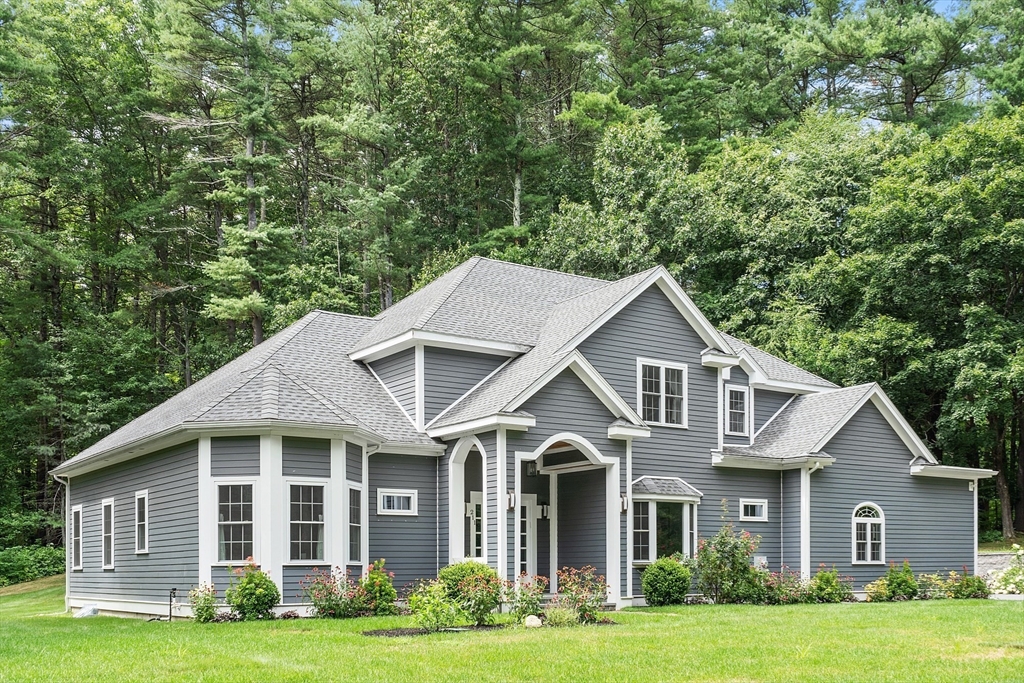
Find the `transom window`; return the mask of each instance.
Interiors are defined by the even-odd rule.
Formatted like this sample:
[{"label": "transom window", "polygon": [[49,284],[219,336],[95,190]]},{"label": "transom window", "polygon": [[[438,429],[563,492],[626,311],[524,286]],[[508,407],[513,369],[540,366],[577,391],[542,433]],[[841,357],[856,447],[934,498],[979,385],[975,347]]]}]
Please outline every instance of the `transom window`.
[{"label": "transom window", "polygon": [[241,562],[253,556],[253,486],[249,484],[218,485],[218,560],[222,562]]},{"label": "transom window", "polygon": [[77,505],[72,508],[72,520],[71,525],[72,531],[71,535],[72,541],[72,570],[78,570],[82,569],[82,505]]},{"label": "transom window", "polygon": [[727,386],[726,427],[726,433],[730,435],[743,436],[748,435],[748,387]]},{"label": "transom window", "polygon": [[644,359],[638,359],[638,411],[644,421],[648,423],[687,427],[687,366]]},{"label": "transom window", "polygon": [[361,534],[362,526],[361,522],[362,510],[362,490],[351,486],[348,490],[348,522],[349,538],[348,559],[350,563],[358,563],[362,562],[361,544]]},{"label": "transom window", "polygon": [[633,561],[637,563],[651,562],[660,557],[667,557],[678,553],[691,558],[696,551],[696,506],[693,502],[657,501],[633,501]]},{"label": "transom window", "polygon": [[853,564],[884,564],[885,560],[884,549],[884,515],[879,507],[871,503],[863,503],[855,508],[852,519]]},{"label": "transom window", "polygon": [[418,515],[417,506],[418,492],[414,490],[382,489],[377,490],[377,515]]},{"label": "transom window", "polygon": [[768,507],[767,500],[759,499],[740,499],[740,521],[768,521]]},{"label": "transom window", "polygon": [[294,561],[322,561],[324,557],[324,528],[325,522],[324,487],[319,485],[301,485],[291,484],[290,489],[290,559]]},{"label": "transom window", "polygon": [[141,491],[135,493],[135,553],[148,553],[148,529],[149,525],[148,504],[148,491]]},{"label": "transom window", "polygon": [[101,516],[102,550],[102,567],[105,569],[113,568],[114,564],[113,547],[113,515],[114,499],[106,499],[102,501]]}]

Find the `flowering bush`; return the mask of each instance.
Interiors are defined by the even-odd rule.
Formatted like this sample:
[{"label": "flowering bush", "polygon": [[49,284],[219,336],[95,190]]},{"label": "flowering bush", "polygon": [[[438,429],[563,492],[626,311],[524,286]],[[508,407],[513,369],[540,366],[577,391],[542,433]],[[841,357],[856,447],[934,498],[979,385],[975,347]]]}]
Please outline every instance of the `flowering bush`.
[{"label": "flowering bush", "polygon": [[512,617],[516,622],[521,623],[529,616],[542,614],[541,603],[548,581],[545,577],[539,576],[530,577],[524,572],[520,577],[518,582],[505,582],[504,600],[509,604]]},{"label": "flowering bush", "polygon": [[942,599],[949,597],[949,587],[948,582],[941,575],[922,573],[917,578],[919,590],[917,598],[921,600]]},{"label": "flowering bush", "polygon": [[845,577],[840,575],[834,565],[830,571],[825,565],[821,564],[815,576],[811,578],[808,590],[812,602],[825,603],[831,603],[848,602],[854,600],[852,584],[852,577]]},{"label": "flowering bush", "polygon": [[764,604],[779,605],[800,604],[815,601],[808,584],[803,580],[799,574],[784,567],[778,572],[767,572],[763,570],[754,570],[764,586]]},{"label": "flowering bush", "polygon": [[704,594],[716,603],[755,602],[760,591],[761,578],[756,574],[757,570],[752,565],[752,559],[760,541],[760,536],[751,536],[748,532],[744,531],[737,535],[731,522],[726,522],[712,538],[698,541],[697,561],[698,585]]},{"label": "flowering bush", "polygon": [[992,592],[996,594],[1024,594],[1024,547],[1014,543],[1011,548],[1014,554],[1009,567],[1004,570],[992,573]]},{"label": "flowering bush", "polygon": [[269,619],[274,619],[273,609],[279,602],[281,597],[278,588],[268,575],[257,567],[250,556],[245,567],[233,570],[235,576],[225,594],[226,602],[245,621]]},{"label": "flowering bush", "polygon": [[605,602],[607,594],[607,584],[603,575],[597,575],[594,567],[588,565],[580,569],[566,567],[557,572],[558,582],[558,595],[555,600],[558,607],[565,607],[575,610],[581,623],[592,623],[597,621],[597,616]]},{"label": "flowering bush", "polygon": [[654,606],[682,604],[690,590],[691,575],[689,568],[671,557],[661,557],[643,571],[641,578],[642,591],[648,605]]},{"label": "flowering bush", "polygon": [[385,560],[381,558],[369,566],[367,575],[361,579],[359,585],[365,596],[367,610],[378,616],[394,615],[398,613],[396,604],[397,592],[393,585],[394,574],[385,570]]},{"label": "flowering bush", "polygon": [[367,602],[365,590],[345,572],[338,568],[334,572],[328,571],[316,570],[299,583],[307,602],[311,604],[313,616],[319,618],[349,618],[358,616],[367,610]]},{"label": "flowering bush", "polygon": [[888,600],[898,601],[914,599],[918,595],[919,587],[912,570],[909,561],[905,560],[899,568],[891,561],[885,577],[886,581]]},{"label": "flowering bush", "polygon": [[947,587],[949,597],[955,599],[984,599],[989,597],[990,591],[988,586],[983,578],[975,575],[969,575],[965,569],[963,574],[953,571],[950,572]]},{"label": "flowering bush", "polygon": [[213,583],[202,583],[197,587],[192,589],[189,593],[189,599],[194,620],[199,623],[207,623],[212,621],[217,614],[216,599],[216,589]]},{"label": "flowering bush", "polygon": [[890,600],[889,596],[887,582],[885,576],[865,585],[865,591],[867,602],[882,602]]},{"label": "flowering bush", "polygon": [[449,565],[441,569],[438,573],[438,579],[444,586],[450,599],[461,601],[460,586],[464,580],[470,577],[477,577],[498,578],[497,572],[487,565],[481,562],[470,560]]},{"label": "flowering bush", "polygon": [[478,574],[468,576],[458,585],[459,601],[464,612],[477,625],[482,625],[487,623],[491,620],[493,612],[501,603],[503,584],[496,574],[492,576]]},{"label": "flowering bush", "polygon": [[409,595],[408,603],[414,619],[420,627],[432,632],[455,626],[462,619],[464,615],[461,605],[455,600],[449,597],[444,583],[438,580],[427,582],[421,582]]}]

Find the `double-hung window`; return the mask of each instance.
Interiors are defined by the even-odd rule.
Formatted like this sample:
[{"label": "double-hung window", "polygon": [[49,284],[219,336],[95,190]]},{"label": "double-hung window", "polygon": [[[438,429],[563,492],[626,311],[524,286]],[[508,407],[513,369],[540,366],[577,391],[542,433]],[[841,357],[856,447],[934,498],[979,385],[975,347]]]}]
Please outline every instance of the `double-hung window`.
[{"label": "double-hung window", "polygon": [[220,484],[218,488],[218,562],[243,562],[253,556],[253,484]]},{"label": "double-hung window", "polygon": [[135,492],[135,552],[138,554],[148,553],[149,548],[148,539],[149,522],[148,499],[148,490]]},{"label": "double-hung window", "polygon": [[687,427],[687,365],[675,364],[641,358],[637,360],[638,368],[637,385],[638,403],[637,410],[646,423]]},{"label": "double-hung window", "polygon": [[77,505],[72,508],[71,521],[72,564],[72,570],[82,570],[82,505]]},{"label": "double-hung window", "polygon": [[377,492],[377,515],[403,515],[414,516],[418,514],[418,492],[414,490],[387,489],[379,488]]},{"label": "double-hung window", "polygon": [[362,545],[362,489],[354,487],[348,487],[348,561],[355,564],[363,562],[361,549]]},{"label": "double-hung window", "polygon": [[102,559],[102,568],[111,570],[114,566],[114,521],[113,517],[114,503],[114,498],[103,499],[101,509]]},{"label": "double-hung window", "polygon": [[749,391],[747,387],[731,385],[726,385],[726,422],[725,426],[727,435],[742,436],[748,436]]},{"label": "double-hung window", "polygon": [[291,561],[324,561],[325,518],[324,486],[318,485],[290,484],[290,557]]},{"label": "double-hung window", "polygon": [[633,501],[633,561],[637,563],[653,562],[656,558],[672,556],[677,553],[689,557],[694,556],[696,551],[696,505],[691,502],[677,502],[669,500]]},{"label": "double-hung window", "polygon": [[853,564],[884,564],[885,560],[884,549],[884,516],[880,508],[870,503],[863,503],[855,508],[852,519]]}]

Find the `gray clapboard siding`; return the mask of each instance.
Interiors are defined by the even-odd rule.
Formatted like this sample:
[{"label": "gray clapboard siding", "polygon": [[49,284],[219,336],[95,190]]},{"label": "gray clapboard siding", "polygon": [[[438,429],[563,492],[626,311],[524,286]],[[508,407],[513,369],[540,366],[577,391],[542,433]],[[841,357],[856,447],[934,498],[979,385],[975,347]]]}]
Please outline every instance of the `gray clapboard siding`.
[{"label": "gray clapboard siding", "polygon": [[497,559],[498,533],[500,513],[505,508],[504,501],[499,504],[497,453],[497,435],[496,430],[477,435],[486,453],[485,472],[484,476],[486,489],[485,496],[485,502],[487,509],[487,550],[486,554],[489,564],[496,569],[498,568]]},{"label": "gray clapboard siding", "polygon": [[[436,546],[438,517],[436,472],[437,458],[421,456],[375,454],[369,457],[369,557],[366,564],[384,557],[387,570],[394,572],[394,584],[400,593],[410,584],[420,579],[428,579],[436,576],[437,566]],[[415,489],[418,493],[418,515],[377,515],[377,488]]]},{"label": "gray clapboard siding", "polygon": [[369,365],[408,416],[414,420],[416,411],[416,389],[415,350],[411,348],[372,362]]},{"label": "gray clapboard siding", "polygon": [[636,407],[636,360],[638,356],[686,364],[688,369],[688,429],[653,426],[650,438],[632,440],[633,479],[646,475],[681,477],[705,494],[698,508],[698,532],[701,537],[710,537],[721,527],[721,499],[728,499],[728,516],[744,529],[748,523],[739,523],[739,497],[768,499],[770,523],[751,523],[748,530],[763,537],[758,554],[766,555],[772,568],[777,569],[780,561],[779,526],[779,476],[777,472],[712,468],[710,451],[718,446],[718,371],[701,365],[701,351],[708,347],[657,286],[652,286],[624,308],[580,345],[580,351],[627,402]]},{"label": "gray clapboard siding", "polygon": [[801,566],[800,547],[800,530],[801,526],[800,515],[800,470],[789,470],[781,472],[782,484],[782,533],[781,563],[793,571],[799,571]]},{"label": "gray clapboard siding", "polygon": [[753,390],[754,398],[754,428],[756,432],[792,398],[794,394],[760,389]]},{"label": "gray clapboard siding", "polygon": [[260,472],[260,438],[256,436],[246,436],[242,437],[211,437],[211,476],[237,477],[242,476],[258,476]]},{"label": "gray clapboard siding", "polygon": [[[170,588],[178,588],[180,595],[198,583],[198,458],[197,441],[192,441],[93,472],[71,478],[71,505],[83,505],[82,554],[83,570],[71,572],[70,596],[166,602]],[[101,500],[114,497],[114,570],[102,570]],[[135,554],[135,491],[149,491],[149,553]]]},{"label": "gray clapboard siding", "polygon": [[506,357],[441,348],[424,347],[424,421],[428,422],[466,393],[508,359]]},{"label": "gray clapboard siding", "polygon": [[360,445],[350,442],[346,442],[346,479],[355,482],[362,482],[363,449]]},{"label": "gray clapboard siding", "polygon": [[286,476],[323,477],[327,478],[331,476],[331,444],[329,439],[282,437],[282,473]]},{"label": "gray clapboard siding", "polygon": [[885,518],[885,556],[887,561],[909,560],[915,572],[943,572],[974,567],[973,493],[969,490],[967,481],[914,477],[908,472],[912,454],[870,401],[842,427],[823,449],[836,460],[834,464],[811,475],[811,571],[815,571],[819,564],[835,565],[842,574],[853,576],[858,588],[884,573],[885,566],[852,564],[852,512],[858,504],[869,501],[881,507]]},{"label": "gray clapboard siding", "polygon": [[[723,382],[723,404],[722,408],[723,414],[722,418],[723,430],[728,424],[728,397],[727,390],[729,386],[735,386],[740,387],[749,385],[749,378],[745,371],[738,367],[733,367],[730,371],[730,379]],[[751,443],[750,435],[744,436],[736,436],[723,434],[723,443],[744,445]],[[748,390],[748,402],[753,399],[752,392]],[[749,411],[750,407],[748,404],[747,408]]]},{"label": "gray clapboard siding", "polygon": [[331,569],[329,565],[287,565],[282,568],[281,587],[281,604],[295,604],[305,602],[301,583],[316,570],[329,573]]},{"label": "gray clapboard siding", "polygon": [[606,550],[605,482],[606,472],[602,469],[558,475],[558,569],[565,567],[581,568],[588,565],[595,567],[598,574],[607,575]]}]

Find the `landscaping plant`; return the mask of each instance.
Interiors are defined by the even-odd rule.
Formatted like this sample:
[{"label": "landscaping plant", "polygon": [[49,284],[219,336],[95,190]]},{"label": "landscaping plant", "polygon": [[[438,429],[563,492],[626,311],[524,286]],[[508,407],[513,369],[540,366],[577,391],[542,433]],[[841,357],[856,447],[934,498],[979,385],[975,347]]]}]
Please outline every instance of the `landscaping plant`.
[{"label": "landscaping plant", "polygon": [[215,586],[211,583],[203,583],[189,591],[189,600],[194,620],[199,623],[207,623],[213,621],[217,614],[217,610],[216,603],[217,599]]},{"label": "landscaping plant", "polygon": [[526,617],[542,614],[541,604],[544,591],[549,583],[545,577],[539,576],[530,577],[524,571],[517,582],[506,582],[505,587],[505,601],[509,604],[511,616],[518,623],[525,621]]},{"label": "landscaping plant", "polygon": [[397,593],[393,585],[394,574],[385,570],[385,560],[381,558],[369,566],[367,575],[361,579],[359,585],[365,597],[366,609],[376,616],[385,616],[398,614],[398,610],[396,605]]},{"label": "landscaping plant", "polygon": [[556,606],[569,608],[577,612],[580,623],[592,623],[597,621],[598,615],[606,600],[607,592],[607,584],[603,575],[597,575],[594,567],[588,565],[580,569],[566,567],[557,572],[558,582],[558,594],[556,598]]},{"label": "landscaping plant", "polygon": [[816,574],[811,578],[808,590],[812,602],[825,603],[836,603],[854,601],[852,582],[852,577],[841,576],[833,564],[832,569],[827,569],[825,564],[821,564]]},{"label": "landscaping plant", "polygon": [[271,578],[256,565],[250,556],[244,568],[232,570],[235,576],[225,594],[226,602],[241,619],[246,621],[270,619],[274,618],[273,608],[280,602],[280,592]]},{"label": "landscaping plant", "polygon": [[312,607],[312,616],[319,618],[349,618],[358,616],[368,610],[365,590],[358,582],[353,580],[346,571],[337,568],[334,572],[329,571],[315,570],[300,583],[305,599]]},{"label": "landscaping plant", "polygon": [[[808,582],[804,581],[799,574],[784,567],[778,572],[767,572],[763,570],[755,570],[757,576],[764,587],[764,597],[763,604],[778,605],[800,604],[814,601]],[[746,600],[752,604],[762,604],[753,600]]]},{"label": "landscaping plant", "polygon": [[698,586],[705,595],[716,603],[756,602],[762,591],[760,577],[756,574],[757,570],[752,565],[752,559],[760,541],[760,536],[753,536],[746,531],[736,534],[732,522],[728,520],[712,538],[699,540],[696,564],[698,576]]},{"label": "landscaping plant", "polygon": [[890,600],[886,578],[883,576],[872,582],[865,585],[865,591],[867,602],[885,602]]},{"label": "landscaping plant", "polygon": [[444,586],[450,598],[454,600],[460,600],[459,588],[463,581],[470,577],[489,577],[498,578],[497,572],[489,566],[481,562],[470,560],[466,560],[443,567],[438,573],[437,578]]},{"label": "landscaping plant", "polygon": [[503,589],[503,582],[496,574],[492,576],[476,574],[468,576],[458,585],[459,602],[465,614],[472,619],[475,625],[483,625],[490,622],[495,609],[500,607]]},{"label": "landscaping plant", "polygon": [[1011,548],[1013,556],[1009,567],[1004,570],[993,573],[992,578],[993,594],[1024,594],[1024,547],[1014,543]]},{"label": "landscaping plant", "polygon": [[641,583],[644,596],[648,605],[655,606],[683,604],[690,589],[691,576],[689,568],[672,557],[662,557],[655,561],[644,570],[641,577]]},{"label": "landscaping plant", "polygon": [[947,581],[937,574],[921,573],[917,578],[919,591],[917,598],[921,600],[944,599],[949,598],[949,586]]},{"label": "landscaping plant", "polygon": [[955,599],[984,599],[989,597],[990,593],[989,587],[983,578],[975,575],[969,575],[965,567],[963,574],[953,571],[950,572],[948,581],[946,582],[949,597]]},{"label": "landscaping plant", "polygon": [[553,604],[544,609],[544,621],[545,625],[553,627],[566,627],[575,626],[582,622],[579,613],[570,607],[562,606],[557,604]]},{"label": "landscaping plant", "polygon": [[34,546],[15,546],[0,550],[0,587],[33,580],[63,573],[65,569],[65,549],[60,547],[36,545]]},{"label": "landscaping plant", "polygon": [[414,620],[420,627],[428,631],[434,632],[457,625],[464,617],[462,607],[456,600],[449,597],[445,584],[439,580],[421,582],[409,595],[408,604]]},{"label": "landscaping plant", "polygon": [[894,562],[891,562],[885,576],[888,599],[895,601],[912,600],[917,596],[919,588],[908,560],[904,560],[901,566],[897,566]]}]

